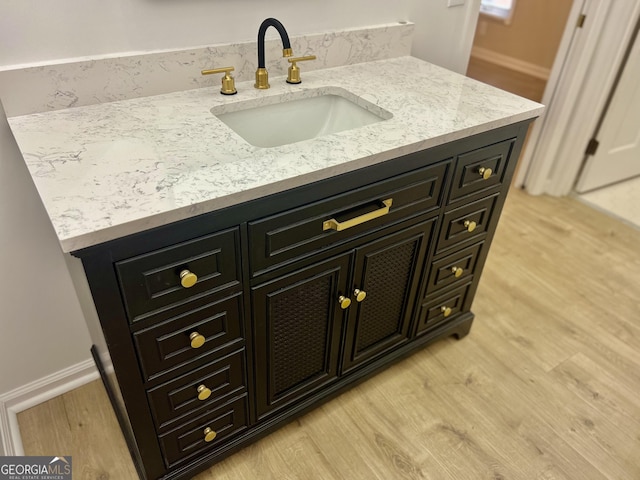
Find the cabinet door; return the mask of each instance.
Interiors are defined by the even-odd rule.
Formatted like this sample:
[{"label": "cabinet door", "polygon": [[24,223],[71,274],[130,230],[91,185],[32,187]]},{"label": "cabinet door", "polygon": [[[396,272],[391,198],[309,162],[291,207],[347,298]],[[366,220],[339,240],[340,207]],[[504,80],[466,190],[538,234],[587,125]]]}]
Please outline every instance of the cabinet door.
[{"label": "cabinet door", "polygon": [[348,295],[346,291],[347,276],[351,255],[346,254],[310,266],[253,288],[252,295],[254,310],[253,321],[256,362],[257,411],[260,418],[289,403],[308,394],[334,379],[337,375],[340,339],[345,311],[340,307],[339,296]]},{"label": "cabinet door", "polygon": [[421,272],[424,267],[426,250],[431,241],[436,220],[432,219],[397,233],[382,238],[357,249],[352,288],[350,292],[353,302],[349,309],[342,373],[347,371],[408,340],[410,323]]}]

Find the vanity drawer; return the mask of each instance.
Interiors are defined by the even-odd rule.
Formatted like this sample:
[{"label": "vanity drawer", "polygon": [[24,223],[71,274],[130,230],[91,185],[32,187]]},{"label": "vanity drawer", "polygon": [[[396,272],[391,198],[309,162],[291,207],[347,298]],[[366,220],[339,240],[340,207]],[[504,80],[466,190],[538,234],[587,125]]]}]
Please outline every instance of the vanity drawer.
[{"label": "vanity drawer", "polygon": [[242,349],[161,385],[152,389],[147,392],[152,414],[157,427],[162,430],[168,424],[197,410],[213,407],[226,397],[244,393],[245,389],[245,353]]},{"label": "vanity drawer", "polygon": [[178,306],[157,316],[158,320],[165,319],[159,323],[134,333],[133,338],[144,378],[148,381],[169,370],[205,357],[212,357],[222,348],[243,344],[242,297],[241,291],[221,299],[208,296]]},{"label": "vanity drawer", "polygon": [[446,320],[452,319],[460,313],[469,310],[472,298],[468,294],[471,283],[448,291],[437,297],[430,297],[420,306],[417,329],[417,335],[425,332],[434,326]]},{"label": "vanity drawer", "polygon": [[[239,257],[239,228],[234,228],[119,262],[115,264],[128,315],[131,322],[139,321],[147,313],[205,292],[220,290],[234,284],[239,284],[241,277]],[[190,272],[198,277],[192,286],[185,282],[196,279],[190,275],[181,280],[182,272]]]},{"label": "vanity drawer", "polygon": [[278,264],[311,254],[349,240],[389,224],[439,207],[450,162],[446,161],[410,172],[359,189],[249,223],[249,235],[251,258],[251,269],[254,276],[272,268]]},{"label": "vanity drawer", "polygon": [[[230,437],[243,431],[248,428],[247,404],[247,396],[243,395],[214,410],[209,411],[192,421],[165,434],[159,436],[160,446],[168,469],[179,462],[186,460],[196,455],[203,454],[219,446]],[[205,429],[210,429],[215,433],[215,437],[209,442],[205,441]]]},{"label": "vanity drawer", "polygon": [[499,216],[493,214],[499,194],[497,193],[483,199],[449,211],[444,214],[441,228],[436,249],[437,253],[458,244],[478,239],[490,229]]},{"label": "vanity drawer", "polygon": [[453,177],[452,186],[449,198],[449,202],[493,188],[503,183],[507,162],[515,145],[516,138],[505,141],[463,154],[458,156]]},{"label": "vanity drawer", "polygon": [[429,295],[434,292],[451,284],[467,280],[474,274],[482,248],[484,247],[484,241],[470,247],[455,253],[433,261],[430,268],[426,290],[426,294]]}]

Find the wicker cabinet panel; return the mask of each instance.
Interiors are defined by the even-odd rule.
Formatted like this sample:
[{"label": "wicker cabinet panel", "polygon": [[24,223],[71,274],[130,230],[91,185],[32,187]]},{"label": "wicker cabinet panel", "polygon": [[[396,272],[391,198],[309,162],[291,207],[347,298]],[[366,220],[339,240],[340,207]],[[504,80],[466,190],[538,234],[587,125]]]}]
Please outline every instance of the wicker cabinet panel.
[{"label": "wicker cabinet panel", "polygon": [[[410,336],[409,329],[418,281],[427,249],[430,245],[436,219],[431,219],[395,234],[386,236],[357,249],[352,288],[351,293],[353,301],[349,309],[343,362],[342,373],[386,351],[407,341]],[[366,296],[359,301],[355,289],[365,292]]]},{"label": "wicker cabinet panel", "polygon": [[337,374],[339,342],[344,311],[340,307],[338,299],[341,295],[346,295],[346,276],[350,259],[348,254],[308,267],[258,286],[252,292],[254,309],[253,324],[255,335],[257,398],[257,411],[259,416],[263,416],[280,407],[315,390],[335,378]]}]

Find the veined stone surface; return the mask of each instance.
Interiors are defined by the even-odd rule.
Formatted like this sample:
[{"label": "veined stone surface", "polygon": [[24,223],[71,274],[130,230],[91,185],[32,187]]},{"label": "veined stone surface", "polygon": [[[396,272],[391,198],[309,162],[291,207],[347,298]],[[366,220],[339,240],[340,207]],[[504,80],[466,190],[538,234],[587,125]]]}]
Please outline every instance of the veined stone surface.
[{"label": "veined stone surface", "polygon": [[[0,95],[7,116],[12,116],[63,109],[211,86],[220,88],[221,75],[202,76],[200,70],[230,66],[235,66],[234,76],[238,82],[253,80],[257,66],[257,40],[239,43],[205,46],[197,48],[84,59],[42,65],[0,70]],[[413,23],[393,24],[290,37],[294,56],[316,55],[316,60],[300,64],[302,73],[320,69],[409,55],[414,27]],[[286,74],[289,64],[282,56],[282,44],[278,35],[270,28],[265,46],[267,69],[272,77]]]},{"label": "veined stone surface", "polygon": [[[302,73],[303,84],[288,85],[284,76],[271,75],[269,90],[254,90],[253,80],[237,83],[238,94],[231,97],[220,95],[216,86],[9,118],[9,123],[63,248],[68,252],[354,170],[537,116],[543,111],[543,106],[412,57],[405,56]],[[250,145],[213,115],[210,109],[243,101],[267,104],[273,96],[293,94],[297,97],[317,94],[316,89],[339,87],[392,114],[392,118],[370,125],[279,147],[261,148]]]}]

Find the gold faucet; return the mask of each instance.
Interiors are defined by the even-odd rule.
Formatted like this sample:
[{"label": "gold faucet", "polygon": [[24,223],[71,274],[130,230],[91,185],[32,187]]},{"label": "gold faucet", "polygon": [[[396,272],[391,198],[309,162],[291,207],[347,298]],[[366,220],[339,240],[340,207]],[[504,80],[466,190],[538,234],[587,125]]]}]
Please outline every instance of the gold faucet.
[{"label": "gold faucet", "polygon": [[259,27],[258,38],[258,67],[255,76],[255,88],[260,89],[266,89],[270,88],[268,81],[268,73],[265,66],[265,34],[268,27],[273,26],[279,32],[283,45],[283,57],[291,57],[293,53],[291,47],[288,35],[282,23],[273,18],[266,18]]},{"label": "gold faucet", "polygon": [[205,75],[224,73],[225,74],[222,79],[222,85],[220,93],[226,95],[232,95],[237,93],[235,86],[234,78],[229,73],[234,70],[233,66],[229,67],[226,67],[214,69],[202,70],[200,74]]},{"label": "gold faucet", "polygon": [[291,64],[288,70],[288,76],[286,82],[292,84],[297,84],[301,83],[300,72],[297,62],[304,61],[315,60],[317,56],[313,55],[308,56],[289,58],[288,61]]}]

